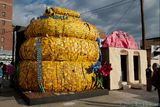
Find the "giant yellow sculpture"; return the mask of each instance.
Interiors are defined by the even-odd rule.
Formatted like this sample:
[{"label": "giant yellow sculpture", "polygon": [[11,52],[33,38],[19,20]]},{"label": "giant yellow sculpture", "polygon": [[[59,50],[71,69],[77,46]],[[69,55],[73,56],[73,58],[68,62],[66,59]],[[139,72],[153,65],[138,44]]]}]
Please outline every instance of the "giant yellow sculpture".
[{"label": "giant yellow sculpture", "polygon": [[89,23],[83,21],[80,17],[80,13],[75,11],[58,7],[53,8],[48,8],[44,14],[45,18],[38,18],[37,20],[33,20],[29,25],[26,30],[25,34],[27,39],[22,45],[19,53],[22,60],[20,63],[19,72],[19,86],[25,90],[38,91],[39,87],[37,77],[37,70],[38,72],[36,57],[37,59],[36,50],[36,42],[39,38],[40,40],[42,52],[42,63],[41,61],[42,67],[42,81],[43,87],[45,91],[62,92],[77,92],[94,89],[99,87],[94,79],[96,75],[89,69],[95,64],[99,57],[99,49],[96,40],[98,36],[98,32],[95,26],[94,26]]}]

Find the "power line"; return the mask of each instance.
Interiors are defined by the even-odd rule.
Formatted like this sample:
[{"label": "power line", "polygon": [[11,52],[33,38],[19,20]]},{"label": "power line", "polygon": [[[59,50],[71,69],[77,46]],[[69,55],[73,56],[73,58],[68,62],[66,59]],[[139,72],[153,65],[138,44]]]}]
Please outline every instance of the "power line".
[{"label": "power line", "polygon": [[[118,5],[118,6],[121,5],[125,4],[131,1],[125,0],[120,0],[122,1],[115,2],[108,5],[106,5],[102,7],[91,10],[81,13],[81,15],[83,15],[89,12],[93,12],[106,8],[112,8]],[[134,1],[135,1],[136,0],[134,0]],[[124,2],[125,1],[127,2]]]},{"label": "power line", "polygon": [[119,25],[118,21],[119,22],[123,19],[125,15],[127,15],[129,11],[133,6],[133,5],[135,2],[136,1],[132,1],[131,3],[125,11],[123,15],[118,19],[116,24],[111,28],[113,29],[115,28]]},{"label": "power line", "polygon": [[[108,8],[112,8],[116,6],[117,7],[129,3],[129,1],[122,4],[122,3],[121,4],[117,4],[118,5],[112,6],[112,7],[108,7]],[[99,15],[100,13],[104,13],[105,12],[106,13],[106,11],[108,11],[107,9],[106,11],[102,11],[102,10],[101,11],[93,11],[92,13],[98,13]],[[84,14],[82,17],[88,17],[88,18],[92,16],[92,14]],[[107,8],[107,7],[106,7]],[[87,16],[86,16],[87,15]],[[89,21],[89,20],[88,21]]]},{"label": "power line", "polygon": [[[100,14],[105,12],[106,14],[107,12],[108,11],[113,11],[111,10],[107,10],[103,11],[102,10],[93,12],[92,13]],[[116,5],[116,8],[119,6],[129,3],[130,2],[127,2],[122,4]],[[91,15],[92,14],[87,15],[89,14],[85,14],[81,17],[87,16],[87,17]],[[114,8],[115,6],[114,7],[110,7],[110,8]]]},{"label": "power line", "polygon": [[[114,28],[113,29],[120,23],[117,23],[118,22],[120,22],[124,16],[128,13],[131,8],[132,10],[133,4],[134,4],[136,0],[131,0],[133,1],[129,3],[132,3],[126,8],[128,9],[122,9],[125,10],[125,11],[121,17],[117,19],[117,21],[116,24],[111,28],[110,29]],[[126,2],[124,3],[122,4],[122,3],[118,5],[119,6],[125,4],[130,2]],[[95,12],[99,14],[101,12]],[[87,17],[90,17],[91,15],[88,16],[87,14]],[[115,6],[117,7],[117,5]],[[122,13],[122,12],[121,11],[121,13]]]}]

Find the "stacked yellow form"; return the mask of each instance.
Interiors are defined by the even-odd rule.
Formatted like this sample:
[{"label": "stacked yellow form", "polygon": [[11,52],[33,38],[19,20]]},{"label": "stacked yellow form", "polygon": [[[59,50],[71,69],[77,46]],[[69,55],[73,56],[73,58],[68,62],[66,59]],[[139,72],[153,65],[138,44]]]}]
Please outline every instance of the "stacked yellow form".
[{"label": "stacked yellow form", "polygon": [[[51,36],[49,37],[41,37],[41,39],[42,57],[44,61],[55,61],[53,60],[62,61],[92,61],[96,62],[98,60],[99,52],[97,43],[95,41],[80,39],[68,37],[56,38]],[[37,38],[31,38],[24,42],[20,49],[20,55],[21,59],[32,60],[36,60],[36,42]]]},{"label": "stacked yellow form", "polygon": [[[99,57],[99,52],[98,45],[96,41],[98,34],[96,27],[88,23],[81,20],[77,20],[81,14],[72,10],[57,7],[53,9],[55,14],[66,15],[73,18],[68,20],[58,19],[54,19],[51,17],[43,19],[34,20],[27,28],[25,33],[27,39],[22,45],[19,52],[20,56],[23,61],[20,63],[19,74],[19,84],[23,89],[28,90],[37,91],[39,90],[37,76],[37,71],[38,71],[36,59],[36,42],[38,37],[40,38],[42,51],[42,76],[44,89],[47,91],[60,92],[77,92],[94,89],[99,87],[94,79],[96,75],[89,70],[95,64]],[[74,20],[74,16],[76,19]]]},{"label": "stacked yellow form", "polygon": [[63,37],[73,37],[83,39],[91,40],[95,41],[96,40],[98,36],[98,32],[95,26],[92,25],[86,22],[84,22],[80,20],[75,20],[77,21],[71,20],[73,21],[68,20],[56,19],[51,18],[47,18],[45,19],[39,19],[32,22],[28,27],[25,34],[27,38],[33,37],[37,37],[42,36],[42,37],[46,36]]},{"label": "stacked yellow form", "polygon": [[[94,73],[90,73],[89,74],[88,69],[94,62],[79,62],[61,61],[44,61],[42,62],[43,70],[42,68],[43,74],[43,80],[44,88],[46,91],[63,92],[75,92],[83,91],[96,88],[95,81],[93,81],[93,77],[96,75]],[[36,76],[37,70],[36,62],[34,61],[22,61],[20,65],[20,73],[19,84],[24,88],[22,89],[38,91],[39,90]]]}]

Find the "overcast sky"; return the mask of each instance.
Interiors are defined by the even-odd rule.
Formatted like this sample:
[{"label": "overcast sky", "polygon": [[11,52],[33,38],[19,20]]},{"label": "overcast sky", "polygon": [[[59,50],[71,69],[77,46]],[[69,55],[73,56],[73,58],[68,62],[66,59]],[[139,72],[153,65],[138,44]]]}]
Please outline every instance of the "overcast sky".
[{"label": "overcast sky", "polygon": [[[68,8],[76,10],[82,13],[81,16],[84,20],[89,22],[95,25],[99,28],[106,32],[108,35],[112,32],[116,30],[121,30],[127,32],[133,36],[136,40],[138,42],[139,42],[141,38],[140,7],[140,0],[14,0],[13,17],[13,23],[14,25],[27,26],[32,18],[35,17],[42,15],[47,5],[48,6],[59,6]],[[160,36],[160,0],[144,0],[144,6],[145,22],[146,34],[146,38],[156,37]],[[96,10],[94,11],[89,11],[91,10]]]}]

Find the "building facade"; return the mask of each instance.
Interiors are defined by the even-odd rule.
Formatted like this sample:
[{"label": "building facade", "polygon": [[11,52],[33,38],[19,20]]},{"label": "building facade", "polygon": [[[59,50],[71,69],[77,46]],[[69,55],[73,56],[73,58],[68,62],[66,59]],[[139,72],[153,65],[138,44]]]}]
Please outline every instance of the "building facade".
[{"label": "building facade", "polygon": [[12,51],[12,43],[13,37],[12,39],[13,35],[12,22],[12,14],[13,0],[0,0],[0,57],[2,62],[3,62],[3,57],[6,56],[4,57],[8,59],[4,59],[5,60],[10,59]]},{"label": "building facade", "polygon": [[145,48],[147,51],[147,58],[148,64],[152,65],[154,63],[159,63],[160,65],[160,59],[158,60],[156,60],[152,59],[151,50],[151,46],[153,45],[157,46],[155,45],[160,45],[160,37],[156,37],[154,38],[150,38],[145,40],[145,45],[146,43]]}]

